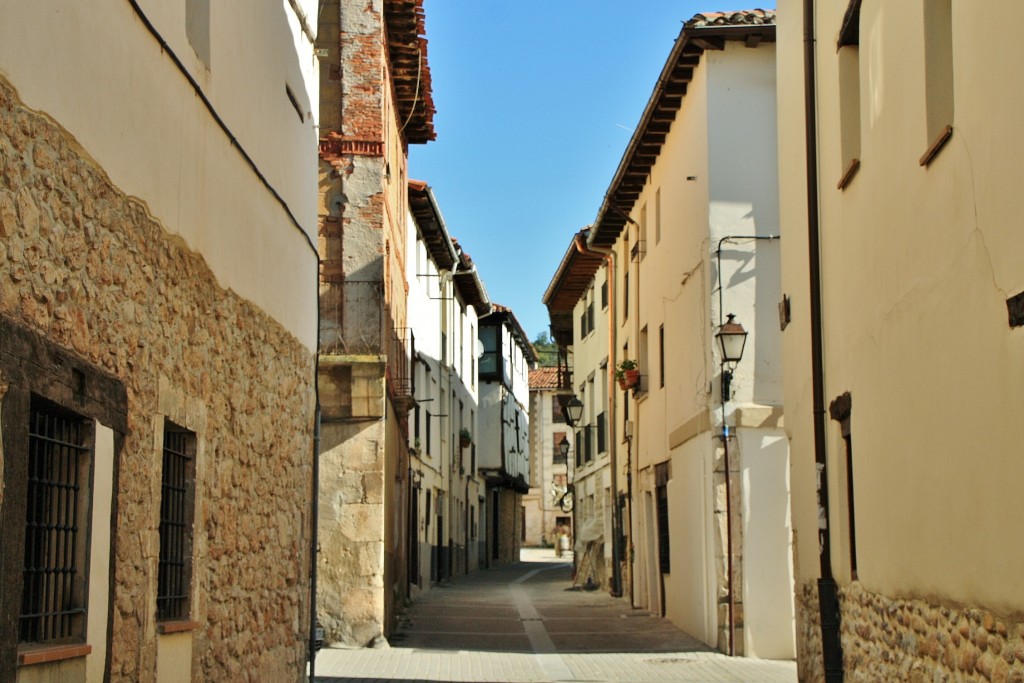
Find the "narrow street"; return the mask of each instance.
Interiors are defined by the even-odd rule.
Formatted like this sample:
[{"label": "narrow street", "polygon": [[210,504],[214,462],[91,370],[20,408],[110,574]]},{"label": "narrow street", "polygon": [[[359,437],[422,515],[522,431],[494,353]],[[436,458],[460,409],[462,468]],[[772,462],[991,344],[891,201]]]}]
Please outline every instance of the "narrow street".
[{"label": "narrow street", "polygon": [[627,607],[604,592],[573,589],[569,564],[554,556],[553,550],[524,549],[523,561],[505,568],[475,572],[427,593],[407,610],[389,649],[325,649],[317,655],[316,680],[322,683],[364,683],[390,681],[501,681],[510,683],[560,681],[601,682],[692,682],[793,683],[797,677],[794,663],[726,657],[675,628],[667,621]]}]

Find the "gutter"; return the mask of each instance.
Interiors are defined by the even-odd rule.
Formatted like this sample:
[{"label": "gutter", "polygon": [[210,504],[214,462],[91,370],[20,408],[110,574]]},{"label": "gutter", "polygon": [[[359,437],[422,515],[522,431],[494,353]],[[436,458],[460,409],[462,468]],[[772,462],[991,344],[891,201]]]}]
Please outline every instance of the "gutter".
[{"label": "gutter", "polygon": [[825,409],[824,396],[822,296],[820,250],[820,212],[818,192],[816,90],[815,19],[815,0],[803,0],[804,55],[806,180],[809,264],[809,283],[814,443],[817,485],[818,514],[823,526],[819,531],[820,576],[818,580],[818,590],[824,675],[826,683],[841,683],[843,679],[843,655],[840,634],[840,615],[837,586],[832,573],[831,562]]}]

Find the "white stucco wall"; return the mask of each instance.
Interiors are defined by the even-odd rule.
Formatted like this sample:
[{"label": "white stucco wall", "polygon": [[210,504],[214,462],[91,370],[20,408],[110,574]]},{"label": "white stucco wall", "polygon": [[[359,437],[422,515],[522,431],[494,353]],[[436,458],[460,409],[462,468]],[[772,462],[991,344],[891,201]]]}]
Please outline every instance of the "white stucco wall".
[{"label": "white stucco wall", "polygon": [[744,597],[743,623],[744,654],[752,657],[772,659],[793,659],[795,655],[795,614],[793,596],[793,566],[789,501],[789,458],[788,443],[782,430],[739,429],[737,435],[740,459],[740,478],[743,495],[741,506],[743,557],[744,565],[742,593]]},{"label": "white stucco wall", "polygon": [[[5,6],[0,29],[0,73],[14,84],[25,104],[43,112],[67,129],[125,193],[140,198],[159,221],[204,256],[220,283],[265,309],[311,349],[316,341],[316,257],[306,240],[316,240],[316,133],[317,67],[310,42],[297,29],[297,19],[287,0],[256,7],[210,2],[210,62],[208,70],[190,45],[185,28],[186,4],[141,0],[143,11],[199,84],[221,118],[295,216],[303,232],[299,231],[217,126],[190,85],[125,1],[99,0],[85,4],[42,0]],[[301,121],[285,93],[286,85],[291,88],[305,113]],[[316,2],[300,0],[308,16],[316,17]]]}]

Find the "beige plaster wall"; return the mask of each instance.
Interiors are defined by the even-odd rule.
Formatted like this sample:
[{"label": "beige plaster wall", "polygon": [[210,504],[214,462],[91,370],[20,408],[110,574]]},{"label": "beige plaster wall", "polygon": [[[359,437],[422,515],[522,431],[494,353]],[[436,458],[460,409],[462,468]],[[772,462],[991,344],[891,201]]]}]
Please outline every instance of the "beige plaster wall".
[{"label": "beige plaster wall", "polygon": [[[210,2],[211,61],[205,66],[189,43],[185,30],[185,3],[141,2],[144,11],[201,87],[223,120],[295,216],[302,231],[293,225],[284,210],[252,172],[196,96],[192,88],[126,3],[110,0],[81,5],[45,0],[8,6],[0,30],[0,74],[14,84],[25,104],[57,120],[125,193],[139,198],[165,227],[205,257],[218,282],[265,310],[311,349],[315,342],[315,255],[306,241],[316,237],[316,135],[312,104],[317,98],[316,66],[310,42],[297,31],[295,16],[287,0],[253,8]],[[287,83],[305,111],[301,121],[285,93]]]},{"label": "beige plaster wall", "polygon": [[[1024,587],[1012,578],[1024,571],[1024,550],[1003,540],[1006,523],[1024,512],[1015,484],[1024,472],[1016,453],[1024,432],[1015,408],[1024,398],[1024,388],[1014,380],[1024,368],[1021,330],[1008,327],[1006,299],[1024,289],[1018,222],[1023,200],[1014,180],[1024,140],[1016,131],[1024,106],[1019,88],[1006,87],[1024,63],[1006,22],[986,22],[967,4],[953,3],[953,136],[926,168],[918,163],[928,144],[922,3],[863,3],[859,53],[861,168],[843,191],[835,188],[843,165],[835,40],[844,7],[817,3],[821,216],[826,403],[847,391],[851,392],[858,581],[851,581],[846,509],[844,450],[837,423],[828,421],[828,476],[835,573],[845,596],[859,590],[879,601],[906,601],[927,615],[932,610],[978,609],[1004,618],[1011,632],[1024,603]],[[806,240],[788,238],[806,232],[802,150],[802,82],[794,76],[780,97],[780,155],[782,212],[788,235],[784,248],[784,289],[793,296],[793,324],[785,333],[787,431],[791,438],[799,584],[818,575],[808,352]],[[783,0],[778,14],[794,18],[780,29],[780,70],[799,75],[802,63],[799,2]],[[844,621],[870,642],[882,636],[867,627],[868,615],[856,607],[859,599],[843,605]],[[943,639],[941,624],[929,616],[923,636]],[[1009,1],[986,6],[988,18],[1015,8]],[[960,676],[976,676],[974,667],[955,661]],[[922,663],[924,652],[909,652],[907,668]]]}]

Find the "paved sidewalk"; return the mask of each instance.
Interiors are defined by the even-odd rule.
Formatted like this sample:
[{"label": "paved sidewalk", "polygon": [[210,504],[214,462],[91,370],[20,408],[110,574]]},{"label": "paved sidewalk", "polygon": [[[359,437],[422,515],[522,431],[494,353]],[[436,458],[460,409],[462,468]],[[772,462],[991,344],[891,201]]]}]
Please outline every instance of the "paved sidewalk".
[{"label": "paved sidewalk", "polygon": [[324,648],[316,658],[317,683],[364,683],[394,681],[541,683],[560,681],[649,683],[724,682],[747,683],[796,683],[794,663],[726,657],[675,628],[668,620],[650,616],[603,592],[572,589],[570,566],[548,549],[526,549],[522,556],[525,561],[505,568],[478,571],[428,591],[405,611],[399,632],[392,637],[390,647],[375,649]]}]

